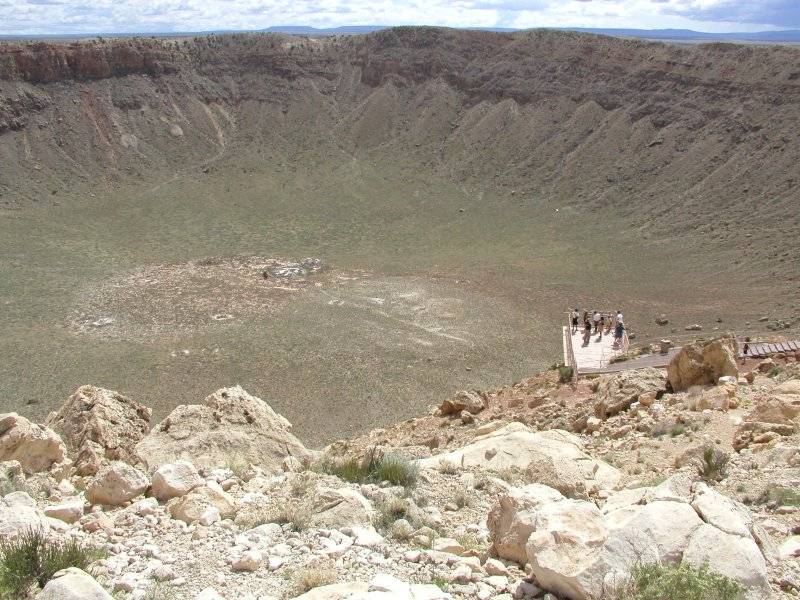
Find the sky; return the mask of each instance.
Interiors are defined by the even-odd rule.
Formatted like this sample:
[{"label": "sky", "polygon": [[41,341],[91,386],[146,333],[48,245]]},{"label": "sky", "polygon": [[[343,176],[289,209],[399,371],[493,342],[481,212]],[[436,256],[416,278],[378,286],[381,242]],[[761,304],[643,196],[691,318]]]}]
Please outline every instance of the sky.
[{"label": "sky", "polygon": [[318,27],[334,27],[344,25],[430,25],[460,27],[577,27],[654,29],[677,28],[713,32],[731,32],[785,29],[800,29],[800,0],[0,0],[0,35],[78,33],[123,33],[261,29],[277,25],[308,25]]}]

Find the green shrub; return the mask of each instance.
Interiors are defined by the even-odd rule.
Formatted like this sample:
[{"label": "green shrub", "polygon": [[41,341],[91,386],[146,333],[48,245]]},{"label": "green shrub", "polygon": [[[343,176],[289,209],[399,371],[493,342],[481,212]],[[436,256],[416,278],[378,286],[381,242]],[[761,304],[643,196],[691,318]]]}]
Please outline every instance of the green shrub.
[{"label": "green shrub", "polygon": [[416,483],[419,473],[419,467],[414,463],[398,455],[386,454],[377,459],[373,456],[369,456],[362,460],[353,458],[344,460],[324,459],[316,463],[314,467],[317,471],[338,477],[343,480],[358,483],[375,482],[379,483],[385,481],[406,487],[413,487]]},{"label": "green shrub", "polygon": [[76,567],[85,571],[89,565],[105,556],[103,552],[95,548],[83,545],[74,538],[66,541],[50,539],[39,529],[30,529],[10,539],[0,539],[0,598],[25,598],[33,585],[43,588],[56,572],[69,567]]},{"label": "green shrub", "polygon": [[776,366],[771,368],[767,374],[769,378],[770,377],[773,378],[777,376],[781,373],[781,371],[780,367]]},{"label": "green shrub", "polygon": [[565,366],[563,365],[558,367],[559,377],[559,382],[563,384],[569,383],[572,381],[574,374],[574,369],[570,366]]},{"label": "green shrub", "polygon": [[800,492],[779,486],[771,485],[764,491],[758,499],[759,503],[775,502],[780,506],[800,506]]},{"label": "green shrub", "polygon": [[675,424],[670,431],[671,438],[672,437],[676,437],[685,433],[686,429],[685,425],[679,424]]},{"label": "green shrub", "polygon": [[651,564],[634,567],[629,584],[617,594],[618,600],[736,600],[741,597],[743,590],[739,584],[728,577],[712,572],[705,565],[696,569],[685,563],[678,566]]},{"label": "green shrub", "polygon": [[711,481],[719,481],[724,478],[727,465],[729,458],[725,453],[712,447],[707,447],[703,453],[703,461],[701,474],[704,479]]}]

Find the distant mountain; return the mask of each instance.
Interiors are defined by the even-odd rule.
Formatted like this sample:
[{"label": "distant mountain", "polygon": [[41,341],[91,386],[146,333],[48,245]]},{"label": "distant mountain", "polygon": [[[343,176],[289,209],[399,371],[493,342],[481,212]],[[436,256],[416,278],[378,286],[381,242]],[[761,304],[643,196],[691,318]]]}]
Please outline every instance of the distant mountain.
[{"label": "distant mountain", "polygon": [[[701,32],[685,29],[657,29],[653,30],[614,28],[551,28],[557,30],[582,32],[617,37],[628,37],[654,40],[694,42],[699,41],[737,41],[783,43],[800,43],[800,30],[795,30],[752,32],[719,33]],[[346,26],[331,28],[316,28],[308,26],[275,26],[262,30],[267,32],[309,36],[350,35],[366,34],[388,28],[380,25]],[[509,28],[471,27],[466,29],[501,32],[511,32],[520,30]]]}]

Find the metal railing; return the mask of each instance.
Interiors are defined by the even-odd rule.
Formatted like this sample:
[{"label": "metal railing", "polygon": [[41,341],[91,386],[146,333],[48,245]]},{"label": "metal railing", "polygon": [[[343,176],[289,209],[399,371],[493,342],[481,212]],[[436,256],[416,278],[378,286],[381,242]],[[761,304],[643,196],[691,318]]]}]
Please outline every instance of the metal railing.
[{"label": "metal railing", "polygon": [[570,313],[567,314],[567,325],[563,329],[564,343],[564,353],[565,365],[571,367],[572,371],[572,380],[573,382],[577,381],[578,375],[578,371],[577,362],[575,358],[573,345],[572,342],[572,326]]}]

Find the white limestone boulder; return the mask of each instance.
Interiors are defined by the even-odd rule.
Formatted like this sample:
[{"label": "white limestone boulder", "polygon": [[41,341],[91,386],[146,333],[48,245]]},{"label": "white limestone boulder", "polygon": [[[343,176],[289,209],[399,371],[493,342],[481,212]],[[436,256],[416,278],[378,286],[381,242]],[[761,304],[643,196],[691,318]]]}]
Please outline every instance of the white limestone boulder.
[{"label": "white limestone boulder", "polygon": [[36,600],[113,600],[112,596],[107,592],[87,573],[79,569],[72,567],[57,572],[53,577],[36,596]]},{"label": "white limestone boulder", "polygon": [[227,463],[232,459],[261,468],[268,472],[280,472],[285,458],[292,456],[303,462],[310,460],[313,454],[291,433],[291,424],[262,400],[249,394],[239,386],[217,390],[198,405],[180,405],[136,446],[137,457],[150,468],[187,459],[199,468],[215,468]]},{"label": "white limestone boulder", "polygon": [[150,485],[150,481],[144,473],[126,463],[119,461],[114,461],[101,468],[87,486],[85,493],[86,499],[92,504],[115,506],[120,506],[144,493]]},{"label": "white limestone boulder", "polygon": [[66,446],[56,432],[45,426],[34,423],[16,413],[0,414],[0,461],[17,461],[26,474],[49,472],[59,479],[67,476],[72,463],[67,456]]},{"label": "white limestone boulder", "polygon": [[152,495],[160,501],[165,501],[188,494],[189,492],[205,483],[195,467],[190,461],[180,460],[175,462],[162,465],[155,470],[152,479]]}]

